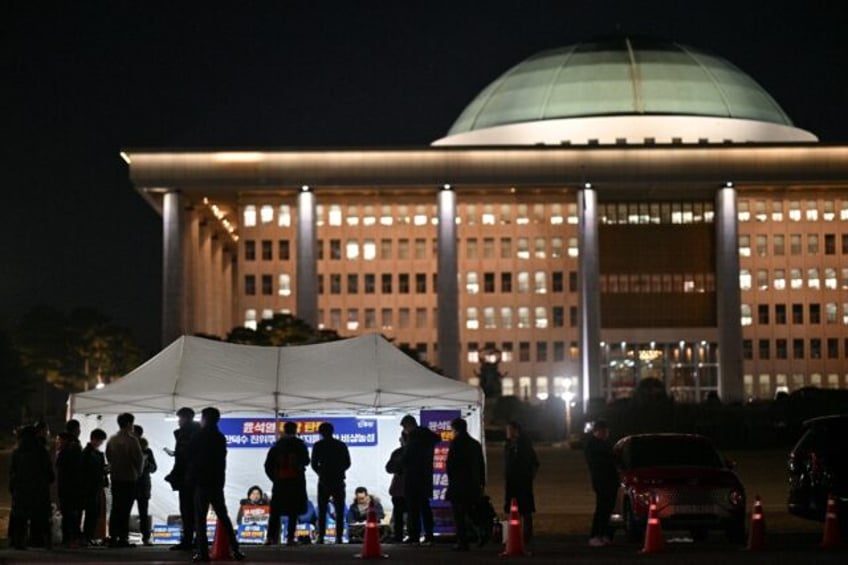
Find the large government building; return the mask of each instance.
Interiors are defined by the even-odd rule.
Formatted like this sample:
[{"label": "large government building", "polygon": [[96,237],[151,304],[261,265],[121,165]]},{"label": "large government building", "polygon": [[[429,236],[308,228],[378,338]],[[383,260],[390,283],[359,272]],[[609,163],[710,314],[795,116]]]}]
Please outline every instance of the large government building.
[{"label": "large government building", "polygon": [[224,335],[237,326],[255,327],[278,312],[291,313],[320,328],[333,328],[346,337],[376,331],[407,345],[449,376],[474,382],[482,359],[500,359],[504,394],[542,400],[550,396],[614,399],[629,396],[641,378],[658,377],[677,400],[695,402],[717,393],[725,402],[767,398],[805,386],[848,388],[848,146],[821,145],[814,134],[795,127],[773,98],[743,71],[718,56],[680,44],[622,37],[542,52],[509,69],[472,100],[443,138],[415,149],[175,151],[128,150],[124,152],[136,190],[162,215],[164,235],[163,341],[193,333]]}]

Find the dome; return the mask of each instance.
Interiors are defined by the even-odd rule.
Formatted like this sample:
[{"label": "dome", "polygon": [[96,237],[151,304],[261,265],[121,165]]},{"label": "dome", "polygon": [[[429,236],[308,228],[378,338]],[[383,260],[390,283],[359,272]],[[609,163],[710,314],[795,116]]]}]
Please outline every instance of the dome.
[{"label": "dome", "polygon": [[817,141],[812,134],[794,127],[790,119],[770,95],[748,75],[723,58],[681,44],[641,38],[622,37],[568,46],[539,53],[516,65],[488,86],[466,107],[445,138],[434,143],[438,145],[462,144],[617,143],[644,143],[646,139],[673,142]]}]

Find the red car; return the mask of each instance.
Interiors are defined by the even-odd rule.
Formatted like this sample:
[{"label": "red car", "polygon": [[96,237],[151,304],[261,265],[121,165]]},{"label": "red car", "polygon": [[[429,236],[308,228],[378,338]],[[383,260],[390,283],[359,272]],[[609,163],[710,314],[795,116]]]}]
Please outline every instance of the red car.
[{"label": "red car", "polygon": [[746,499],[744,487],[733,469],[733,465],[723,460],[710,441],[704,436],[681,434],[644,434],[625,437],[615,444],[614,449],[621,476],[621,485],[618,504],[619,518],[629,539],[640,540],[644,535],[650,502],[655,496],[658,516],[664,529],[688,530],[696,541],[704,539],[709,530],[722,529],[731,543],[742,543],[745,539],[745,523]]}]

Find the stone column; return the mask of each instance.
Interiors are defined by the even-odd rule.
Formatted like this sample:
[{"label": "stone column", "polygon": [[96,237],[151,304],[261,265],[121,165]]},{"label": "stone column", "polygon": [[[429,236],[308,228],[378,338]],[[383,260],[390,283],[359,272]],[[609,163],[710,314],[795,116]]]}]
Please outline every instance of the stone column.
[{"label": "stone column", "polygon": [[185,258],[184,253],[186,229],[186,220],[183,208],[183,199],[179,191],[167,191],[163,197],[163,274],[162,315],[162,345],[166,346],[185,333]]},{"label": "stone column", "polygon": [[438,357],[438,366],[448,378],[461,379],[459,362],[460,356],[457,246],[456,207],[456,194],[447,184],[438,194],[438,224],[437,245],[438,261],[437,284],[437,305],[438,319],[437,323]]},{"label": "stone column", "polygon": [[716,244],[716,303],[717,315],[719,375],[718,392],[722,402],[738,402],[743,400],[744,394],[742,371],[741,293],[739,284],[740,268],[738,250],[737,199],[736,191],[731,182],[717,192],[715,216]]},{"label": "stone column", "polygon": [[581,388],[584,412],[588,407],[589,400],[602,397],[600,361],[600,301],[599,260],[597,193],[588,182],[578,193],[578,266],[579,314],[578,318]]},{"label": "stone column", "polygon": [[303,187],[297,198],[296,253],[297,266],[296,283],[296,316],[303,320],[313,328],[317,328],[318,320],[317,253],[316,199],[314,193],[307,187]]}]

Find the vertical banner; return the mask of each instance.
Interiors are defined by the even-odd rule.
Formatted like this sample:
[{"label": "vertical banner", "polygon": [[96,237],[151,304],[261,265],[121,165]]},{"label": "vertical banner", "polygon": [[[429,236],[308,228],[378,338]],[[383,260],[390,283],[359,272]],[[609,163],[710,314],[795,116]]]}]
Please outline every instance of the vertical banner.
[{"label": "vertical banner", "polygon": [[441,440],[437,445],[434,452],[433,483],[433,493],[431,506],[433,510],[434,522],[434,534],[439,535],[451,535],[455,533],[450,503],[444,499],[448,481],[446,470],[446,460],[449,448],[449,443],[453,438],[453,433],[450,427],[450,422],[454,419],[461,417],[461,410],[421,410],[420,415],[421,426],[426,427],[440,436]]}]

